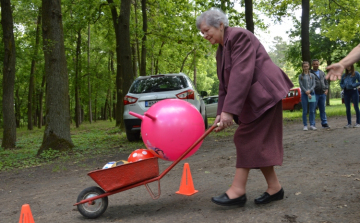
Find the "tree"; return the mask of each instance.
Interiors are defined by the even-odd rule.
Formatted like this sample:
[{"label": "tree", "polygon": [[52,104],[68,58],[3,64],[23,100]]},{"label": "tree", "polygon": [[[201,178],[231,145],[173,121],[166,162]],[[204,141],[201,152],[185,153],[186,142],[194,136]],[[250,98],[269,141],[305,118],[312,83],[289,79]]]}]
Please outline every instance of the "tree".
[{"label": "tree", "polygon": [[124,129],[123,119],[123,115],[124,106],[122,101],[124,96],[130,87],[134,79],[132,67],[132,61],[130,39],[130,18],[131,0],[121,0],[120,12],[119,16],[118,14],[113,0],[107,0],[111,9],[112,18],[116,36],[116,43],[117,65],[116,85],[117,91],[116,123],[116,126],[120,126],[121,129]]},{"label": "tree", "polygon": [[3,70],[3,102],[2,106],[4,127],[2,142],[2,148],[15,148],[16,138],[16,126],[14,108],[14,96],[15,74],[16,54],[15,47],[15,43],[13,31],[13,21],[11,5],[10,0],[1,0],[1,22],[3,30],[4,55]]},{"label": "tree", "polygon": [[252,32],[253,33],[254,33],[254,29],[253,14],[253,4],[252,0],[244,0],[245,2],[245,15],[246,25],[246,29]]},{"label": "tree", "polygon": [[302,60],[310,62],[311,58],[310,53],[310,49],[309,32],[309,28],[310,16],[309,18],[310,10],[310,0],[302,0],[302,8],[301,27],[301,44]]},{"label": "tree", "polygon": [[[32,120],[33,116],[33,102],[35,102],[33,95],[34,94],[35,86],[35,74],[38,50],[40,38],[41,15],[41,9],[39,6],[38,12],[39,10],[38,15],[36,29],[35,44],[32,61],[31,62],[30,79],[29,84],[28,103],[28,130],[33,130],[33,124]],[[35,124],[36,126],[36,121]]]},{"label": "tree", "polygon": [[146,0],[141,0],[142,6],[143,25],[143,31],[142,44],[141,57],[140,76],[146,76],[146,55],[147,49],[146,49],[147,31],[147,27],[148,29],[147,22],[147,13],[146,4]]},{"label": "tree", "polygon": [[69,150],[74,146],[70,135],[70,119],[69,96],[69,86],[64,44],[61,8],[60,0],[42,0],[42,12],[43,22],[42,26],[43,36],[43,47],[45,62],[46,86],[46,125],[42,145],[38,151],[38,155],[45,151],[50,149],[62,151]]}]

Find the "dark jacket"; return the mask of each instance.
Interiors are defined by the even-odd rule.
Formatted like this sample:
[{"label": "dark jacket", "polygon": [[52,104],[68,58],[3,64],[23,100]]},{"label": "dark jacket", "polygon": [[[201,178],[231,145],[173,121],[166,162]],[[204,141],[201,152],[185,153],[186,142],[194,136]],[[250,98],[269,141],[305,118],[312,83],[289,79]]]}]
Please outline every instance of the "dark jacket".
[{"label": "dark jacket", "polygon": [[328,82],[325,78],[325,75],[323,71],[319,70],[318,69],[320,78],[316,75],[314,70],[310,70],[310,72],[314,74],[315,78],[315,94],[324,94],[325,90],[328,90],[329,87]]},{"label": "dark jacket", "polygon": [[288,92],[293,85],[286,74],[277,66],[272,62],[264,47],[254,35],[249,31],[243,28],[227,27],[224,32],[224,46],[219,44],[216,56],[217,62],[217,72],[219,80],[219,94],[217,115],[219,115],[223,112],[230,113],[239,117],[240,122],[245,123],[249,123],[260,117],[263,113],[277,104]]}]

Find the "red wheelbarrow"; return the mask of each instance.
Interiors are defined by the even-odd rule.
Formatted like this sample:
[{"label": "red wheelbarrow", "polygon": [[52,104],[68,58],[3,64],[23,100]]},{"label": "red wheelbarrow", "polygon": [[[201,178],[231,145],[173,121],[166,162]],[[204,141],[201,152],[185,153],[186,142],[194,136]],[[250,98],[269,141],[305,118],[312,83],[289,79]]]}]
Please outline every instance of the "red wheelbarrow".
[{"label": "red wheelbarrow", "polygon": [[[157,157],[126,164],[107,169],[97,170],[87,173],[100,187],[95,186],[84,189],[78,196],[77,203],[73,205],[77,207],[78,211],[85,217],[90,218],[96,218],[103,214],[106,210],[108,205],[108,196],[114,194],[133,188],[144,185],[153,199],[158,199],[161,193],[160,188],[160,179],[162,178],[177,164],[200,142],[211,132],[213,131],[216,126],[212,126],[192,145],[176,160],[159,175],[158,157]],[[158,181],[158,194],[156,195],[152,192],[148,184],[155,181]]]}]

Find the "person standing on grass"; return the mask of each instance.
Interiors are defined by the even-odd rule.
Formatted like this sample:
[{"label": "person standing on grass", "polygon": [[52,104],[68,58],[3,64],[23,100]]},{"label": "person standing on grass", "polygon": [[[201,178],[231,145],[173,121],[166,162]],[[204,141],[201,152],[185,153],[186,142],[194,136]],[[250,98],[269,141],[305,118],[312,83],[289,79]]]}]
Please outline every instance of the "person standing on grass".
[{"label": "person standing on grass", "polygon": [[315,126],[315,102],[309,102],[309,101],[312,97],[316,97],[314,92],[315,86],[315,78],[314,74],[310,73],[310,65],[308,61],[304,61],[302,64],[302,70],[303,70],[301,75],[299,75],[299,83],[301,90],[301,99],[303,111],[302,120],[303,118],[303,123],[304,125],[303,130],[306,131],[308,130],[307,123],[307,113],[308,103],[309,105],[309,119],[310,125],[309,129],[312,130],[318,130]]},{"label": "person standing on grass", "polygon": [[356,71],[354,69],[354,65],[349,65],[351,66],[346,67],[345,72],[341,77],[340,86],[344,91],[344,101],[346,109],[346,113],[348,124],[343,128],[349,128],[353,126],[351,126],[351,100],[352,100],[356,114],[356,123],[353,127],[355,128],[356,128],[360,127],[360,118],[359,105],[358,107],[359,101],[359,93],[357,88],[360,84],[360,74]]},{"label": "person standing on grass", "polygon": [[317,105],[318,106],[320,114],[322,128],[324,128],[329,129],[330,127],[327,122],[327,118],[325,110],[326,96],[327,98],[328,90],[329,86],[327,80],[325,79],[325,75],[323,71],[318,69],[319,67],[319,61],[318,59],[314,59],[313,61],[312,59],[312,67],[313,69],[309,71],[314,74],[315,78],[315,95],[316,97],[315,110]]}]

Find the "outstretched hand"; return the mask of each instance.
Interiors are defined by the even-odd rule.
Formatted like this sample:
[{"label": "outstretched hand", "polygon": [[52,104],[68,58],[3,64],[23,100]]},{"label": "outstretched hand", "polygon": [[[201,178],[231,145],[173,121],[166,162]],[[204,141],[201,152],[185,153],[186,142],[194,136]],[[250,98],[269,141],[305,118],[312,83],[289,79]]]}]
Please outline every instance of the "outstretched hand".
[{"label": "outstretched hand", "polygon": [[329,80],[334,81],[338,79],[341,79],[342,74],[344,70],[345,69],[343,65],[339,63],[336,63],[331,65],[325,68],[328,70],[329,70],[327,76],[326,74],[326,79],[331,79]]}]

